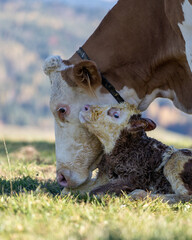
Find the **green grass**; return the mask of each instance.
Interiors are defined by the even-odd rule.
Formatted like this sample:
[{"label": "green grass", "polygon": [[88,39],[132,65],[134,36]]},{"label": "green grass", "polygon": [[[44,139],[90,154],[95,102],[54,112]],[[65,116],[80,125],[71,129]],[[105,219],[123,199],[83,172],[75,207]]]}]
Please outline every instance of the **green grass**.
[{"label": "green grass", "polygon": [[[54,144],[46,142],[24,142],[6,141],[11,164],[11,169],[9,166],[3,142],[0,142],[0,239],[21,239],[25,240],[52,239],[114,239],[182,239],[192,239],[192,230],[191,226],[192,218],[192,203],[168,205],[167,203],[162,203],[160,199],[153,200],[147,199],[144,201],[131,201],[127,196],[117,197],[105,196],[101,198],[90,197],[86,196],[82,197],[69,195],[64,197],[60,195],[61,189],[55,181],[55,165]],[[38,156],[26,158],[25,154],[21,154],[20,148],[28,145],[33,146],[39,152]]]}]

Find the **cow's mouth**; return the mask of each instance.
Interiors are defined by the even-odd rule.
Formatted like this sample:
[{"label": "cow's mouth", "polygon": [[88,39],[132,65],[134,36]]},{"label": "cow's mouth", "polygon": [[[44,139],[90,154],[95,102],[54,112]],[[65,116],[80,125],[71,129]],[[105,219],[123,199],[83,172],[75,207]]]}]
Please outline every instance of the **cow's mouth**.
[{"label": "cow's mouth", "polygon": [[63,174],[61,173],[59,173],[57,177],[57,180],[59,184],[63,187],[67,187],[68,185],[67,181]]}]

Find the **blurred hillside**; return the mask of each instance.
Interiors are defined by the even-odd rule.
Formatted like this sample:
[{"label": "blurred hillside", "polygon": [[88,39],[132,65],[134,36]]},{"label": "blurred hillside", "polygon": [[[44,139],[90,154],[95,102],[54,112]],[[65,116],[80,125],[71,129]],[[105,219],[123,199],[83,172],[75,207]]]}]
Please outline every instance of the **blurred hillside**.
[{"label": "blurred hillside", "polygon": [[[42,71],[42,65],[45,58],[50,55],[59,55],[65,59],[71,56],[84,42],[96,28],[103,17],[116,1],[102,0],[96,0],[92,1],[88,0],[30,0],[26,1],[20,0],[0,0],[0,84],[1,88],[0,101],[0,125],[6,124],[23,126],[26,125],[45,127],[53,126],[53,119],[49,110],[49,81]],[[149,107],[147,115],[156,121],[162,126],[174,131],[190,135],[192,135],[192,116],[184,114],[172,107],[168,101],[157,101]]]}]

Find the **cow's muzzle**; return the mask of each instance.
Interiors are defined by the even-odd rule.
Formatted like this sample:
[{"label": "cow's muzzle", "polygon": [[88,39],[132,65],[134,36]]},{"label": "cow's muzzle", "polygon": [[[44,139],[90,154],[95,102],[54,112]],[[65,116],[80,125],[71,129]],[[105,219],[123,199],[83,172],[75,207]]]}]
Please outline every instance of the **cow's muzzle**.
[{"label": "cow's muzzle", "polygon": [[57,171],[57,181],[62,187],[71,188],[76,188],[82,184],[88,179],[90,174],[86,173],[82,174],[66,169],[59,169],[61,170]]},{"label": "cow's muzzle", "polygon": [[60,185],[63,187],[68,187],[68,183],[65,177],[62,173],[59,173],[57,176],[57,181],[59,184]]}]

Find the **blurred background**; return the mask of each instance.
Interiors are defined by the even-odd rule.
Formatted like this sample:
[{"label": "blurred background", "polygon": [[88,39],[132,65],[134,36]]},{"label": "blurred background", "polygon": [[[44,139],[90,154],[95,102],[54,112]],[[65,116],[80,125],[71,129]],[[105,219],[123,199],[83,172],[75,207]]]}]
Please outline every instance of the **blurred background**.
[{"label": "blurred background", "polygon": [[[49,102],[50,84],[48,79],[44,74],[42,70],[43,63],[46,57],[50,55],[59,55],[64,59],[69,58],[86,40],[98,25],[104,16],[117,1],[111,0],[53,0],[0,0],[0,98],[0,133],[4,135],[9,134],[15,135],[30,134],[40,134],[40,130],[49,137],[54,137],[54,125],[53,118],[49,109]],[[183,113],[176,109],[169,100],[157,99],[149,108],[145,115],[153,119],[161,128],[191,137],[192,135],[192,116]]]}]

